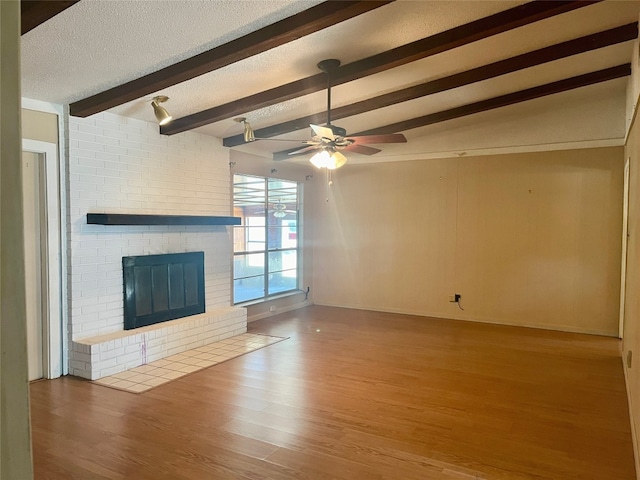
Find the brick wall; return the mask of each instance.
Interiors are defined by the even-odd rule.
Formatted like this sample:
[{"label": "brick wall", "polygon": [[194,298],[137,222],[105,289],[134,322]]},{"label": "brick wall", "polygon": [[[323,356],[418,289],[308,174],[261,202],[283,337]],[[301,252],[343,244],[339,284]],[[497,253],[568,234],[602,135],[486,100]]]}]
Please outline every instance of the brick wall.
[{"label": "brick wall", "polygon": [[87,119],[71,117],[69,122],[68,205],[69,274],[70,278],[69,299],[71,340],[78,340],[123,330],[122,256],[199,251],[205,251],[205,284],[207,312],[230,305],[230,284],[232,243],[230,227],[200,226],[103,226],[86,224],[86,213],[121,213],[230,215],[231,198],[227,149],[222,147],[219,139],[191,132],[168,137],[158,134],[158,125],[102,112]]}]

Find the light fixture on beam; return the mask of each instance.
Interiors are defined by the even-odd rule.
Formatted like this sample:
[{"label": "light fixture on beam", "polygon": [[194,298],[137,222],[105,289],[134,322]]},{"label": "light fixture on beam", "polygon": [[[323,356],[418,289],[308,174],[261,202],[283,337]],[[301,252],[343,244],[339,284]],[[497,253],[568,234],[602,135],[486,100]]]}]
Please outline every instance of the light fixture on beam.
[{"label": "light fixture on beam", "polygon": [[238,123],[242,123],[244,128],[243,134],[244,140],[247,143],[255,141],[256,139],[254,132],[250,124],[245,117],[238,117],[233,120]]},{"label": "light fixture on beam", "polygon": [[165,125],[172,121],[173,118],[171,114],[163,107],[159,104],[166,102],[170,98],[162,95],[153,97],[151,104],[154,110],[154,114],[160,126]]},{"label": "light fixture on beam", "polygon": [[264,137],[256,137],[253,129],[250,124],[245,117],[240,117],[232,119],[238,123],[242,123],[244,128],[243,133],[244,143],[250,143],[259,140],[280,141],[289,142],[292,140],[284,139],[280,139]]}]

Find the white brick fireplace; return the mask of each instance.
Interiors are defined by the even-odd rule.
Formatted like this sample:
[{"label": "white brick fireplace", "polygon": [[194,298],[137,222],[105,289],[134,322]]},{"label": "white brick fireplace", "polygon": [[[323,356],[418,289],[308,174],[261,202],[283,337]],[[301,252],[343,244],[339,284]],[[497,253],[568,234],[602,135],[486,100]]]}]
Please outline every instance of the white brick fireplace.
[{"label": "white brick fireplace", "polygon": [[[69,123],[68,203],[69,207],[68,237],[69,243],[70,373],[85,378],[96,379],[192,348],[246,332],[246,312],[244,308],[231,307],[231,279],[232,229],[225,226],[121,226],[87,225],[86,213],[106,213],[226,216],[230,215],[231,193],[228,150],[215,138],[191,132],[168,137],[158,134],[158,125],[102,112],[86,119],[71,117]],[[123,297],[122,256],[205,251],[205,313],[134,330],[123,330]]]}]

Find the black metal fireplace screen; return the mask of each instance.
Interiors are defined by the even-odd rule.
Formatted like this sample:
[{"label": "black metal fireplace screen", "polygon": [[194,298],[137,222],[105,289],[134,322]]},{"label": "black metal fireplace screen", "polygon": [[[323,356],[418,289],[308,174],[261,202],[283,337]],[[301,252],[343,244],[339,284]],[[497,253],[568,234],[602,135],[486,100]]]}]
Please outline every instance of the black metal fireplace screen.
[{"label": "black metal fireplace screen", "polygon": [[189,252],[184,253],[123,257],[124,303],[124,329],[128,330],[205,312],[204,285],[204,252]]}]

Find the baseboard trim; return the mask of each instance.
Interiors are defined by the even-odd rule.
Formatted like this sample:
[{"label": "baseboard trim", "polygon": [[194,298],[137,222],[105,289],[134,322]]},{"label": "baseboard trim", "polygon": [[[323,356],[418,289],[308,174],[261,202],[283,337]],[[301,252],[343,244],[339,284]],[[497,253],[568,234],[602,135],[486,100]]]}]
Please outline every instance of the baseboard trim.
[{"label": "baseboard trim", "polygon": [[312,305],[312,302],[308,301],[303,302],[286,306],[278,306],[278,307],[276,312],[271,312],[269,311],[247,316],[247,322],[249,323],[266,318],[279,314],[295,310],[306,307]]},{"label": "baseboard trim", "polygon": [[369,306],[345,305],[314,301],[314,305],[361,310],[366,310],[387,313],[401,314],[452,320],[499,325],[555,331],[564,332],[604,336],[618,338],[617,323],[615,332],[596,329],[589,329],[564,325],[552,325],[519,323],[480,317],[472,318],[468,316],[462,316],[455,313],[449,314],[441,312],[433,312],[417,311]]}]

